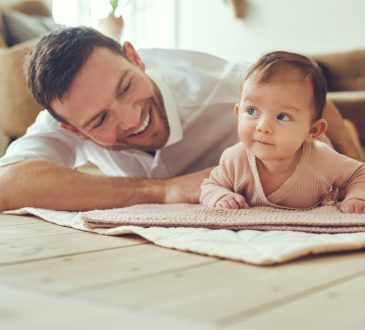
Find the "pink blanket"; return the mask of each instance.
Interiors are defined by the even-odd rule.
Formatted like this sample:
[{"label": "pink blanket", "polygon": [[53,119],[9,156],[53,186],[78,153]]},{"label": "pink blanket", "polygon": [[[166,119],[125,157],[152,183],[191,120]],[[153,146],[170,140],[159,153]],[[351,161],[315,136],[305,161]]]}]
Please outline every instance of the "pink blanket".
[{"label": "pink blanket", "polygon": [[325,206],[304,211],[276,209],[265,207],[259,207],[242,210],[235,210],[206,208],[200,205],[180,204],[163,205],[159,204],[145,204],[128,207],[106,210],[98,210],[81,213],[81,217],[88,228],[111,228],[130,225],[145,227],[181,227],[238,230],[265,230],[298,231],[316,233],[352,233],[365,231],[365,215],[359,214],[345,214],[332,206]]}]

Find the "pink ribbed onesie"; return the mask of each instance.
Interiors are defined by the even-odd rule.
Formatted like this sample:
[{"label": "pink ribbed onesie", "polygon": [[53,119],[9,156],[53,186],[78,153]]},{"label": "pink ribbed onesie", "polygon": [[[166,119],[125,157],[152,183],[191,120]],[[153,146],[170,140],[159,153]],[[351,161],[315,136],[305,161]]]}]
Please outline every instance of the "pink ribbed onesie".
[{"label": "pink ribbed onesie", "polygon": [[257,169],[255,156],[245,148],[241,142],[225,150],[221,156],[220,163],[211,173],[210,177],[202,182],[200,200],[203,205],[211,207],[229,192],[236,192],[242,194],[250,206],[263,206],[302,209],[314,207],[327,197],[333,187],[338,188],[344,200],[355,199],[365,200],[365,164],[340,154],[321,142],[317,141],[310,143],[304,143],[299,161],[291,176],[276,190],[266,196],[262,187]]}]

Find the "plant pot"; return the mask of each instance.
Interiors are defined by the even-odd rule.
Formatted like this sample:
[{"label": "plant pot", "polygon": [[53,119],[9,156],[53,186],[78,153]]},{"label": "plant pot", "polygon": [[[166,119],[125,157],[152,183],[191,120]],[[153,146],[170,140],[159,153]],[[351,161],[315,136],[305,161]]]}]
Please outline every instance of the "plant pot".
[{"label": "plant pot", "polygon": [[247,5],[246,0],[231,0],[232,6],[233,6],[234,14],[236,18],[244,18],[247,10]]},{"label": "plant pot", "polygon": [[123,18],[121,17],[109,16],[108,17],[99,19],[98,22],[98,30],[107,36],[112,38],[120,43],[122,31],[124,24]]}]

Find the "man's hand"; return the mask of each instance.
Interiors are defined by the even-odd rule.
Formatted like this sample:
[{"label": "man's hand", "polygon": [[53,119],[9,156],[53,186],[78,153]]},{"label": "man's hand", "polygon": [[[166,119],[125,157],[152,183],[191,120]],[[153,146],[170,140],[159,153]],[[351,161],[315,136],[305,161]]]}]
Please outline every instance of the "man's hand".
[{"label": "man's hand", "polygon": [[365,201],[356,199],[350,199],[350,200],[343,202],[340,208],[341,211],[345,213],[356,213],[360,214],[365,213]]},{"label": "man's hand", "polygon": [[208,178],[212,168],[208,168],[197,172],[177,177],[171,179],[167,179],[165,183],[165,198],[164,203],[190,203],[194,204],[199,203],[199,199],[201,190],[200,188],[202,181],[206,178]]},{"label": "man's hand", "polygon": [[244,209],[249,208],[249,206],[245,200],[245,199],[241,194],[235,193],[234,194],[233,192],[226,195],[222,198],[216,202],[215,207],[225,208],[230,209]]}]

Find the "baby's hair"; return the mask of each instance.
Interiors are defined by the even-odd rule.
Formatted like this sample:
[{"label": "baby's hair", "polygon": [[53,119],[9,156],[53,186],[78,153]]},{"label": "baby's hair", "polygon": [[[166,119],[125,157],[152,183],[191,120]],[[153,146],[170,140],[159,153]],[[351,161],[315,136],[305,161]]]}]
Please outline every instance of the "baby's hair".
[{"label": "baby's hair", "polygon": [[275,78],[282,76],[297,78],[299,73],[301,79],[305,79],[308,75],[312,86],[314,111],[314,120],[322,118],[324,107],[325,107],[327,90],[326,81],[318,65],[313,61],[307,57],[299,54],[283,51],[274,51],[264,55],[255,63],[251,66],[243,81],[244,83],[253,73],[259,84],[260,83],[266,83],[271,81]]}]

